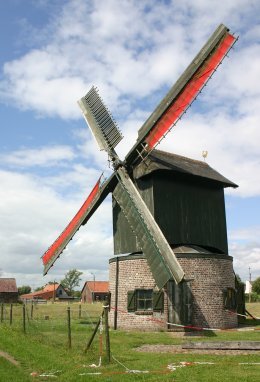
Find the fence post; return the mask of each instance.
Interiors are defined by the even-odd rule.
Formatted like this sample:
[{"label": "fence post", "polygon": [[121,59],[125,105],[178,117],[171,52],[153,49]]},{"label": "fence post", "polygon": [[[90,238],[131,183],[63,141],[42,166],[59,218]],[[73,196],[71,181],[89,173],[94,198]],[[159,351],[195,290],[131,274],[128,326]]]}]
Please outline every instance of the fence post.
[{"label": "fence post", "polygon": [[79,308],[79,313],[78,318],[81,319],[81,310],[82,308],[80,303]]},{"label": "fence post", "polygon": [[10,307],[10,325],[12,325],[13,311],[13,305],[11,302]]},{"label": "fence post", "polygon": [[108,362],[110,363],[110,356],[111,358],[110,351],[110,343],[109,330],[108,315],[109,307],[108,302],[106,299],[104,309],[105,327],[106,345],[106,353]]},{"label": "fence post", "polygon": [[4,315],[4,303],[1,303],[1,324],[3,321],[4,316],[3,318]]},{"label": "fence post", "polygon": [[70,307],[68,307],[67,310],[67,315],[68,331],[68,346],[70,350],[71,347],[71,314]]},{"label": "fence post", "polygon": [[33,319],[33,315],[34,307],[33,301],[32,300],[31,307],[31,319]]},{"label": "fence post", "polygon": [[22,312],[23,320],[23,332],[26,333],[26,308],[24,303],[23,305],[23,314]]}]

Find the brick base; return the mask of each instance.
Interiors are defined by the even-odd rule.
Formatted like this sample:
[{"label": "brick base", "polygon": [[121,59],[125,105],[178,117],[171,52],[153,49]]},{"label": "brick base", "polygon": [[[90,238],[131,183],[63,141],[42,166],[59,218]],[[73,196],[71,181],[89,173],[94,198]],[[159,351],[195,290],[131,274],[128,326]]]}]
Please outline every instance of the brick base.
[{"label": "brick base", "polygon": [[[224,255],[209,255],[197,254],[178,254],[176,255],[185,273],[185,279],[190,281],[190,285],[192,296],[192,313],[191,324],[198,327],[221,328],[232,328],[237,326],[237,316],[229,314],[224,308],[223,297],[223,288],[235,288],[235,281],[232,262],[232,257]],[[127,313],[127,293],[129,290],[142,289],[149,289],[158,290],[144,255],[129,255],[110,259],[109,266],[109,287],[111,294],[111,309],[109,319],[111,328],[115,328],[129,330],[135,330],[156,331],[169,329],[167,323],[169,319],[169,300],[166,287],[164,291],[164,310],[162,313],[156,312],[147,312],[148,314]],[[116,280],[118,280],[117,291],[117,318],[115,314],[116,294]]]}]

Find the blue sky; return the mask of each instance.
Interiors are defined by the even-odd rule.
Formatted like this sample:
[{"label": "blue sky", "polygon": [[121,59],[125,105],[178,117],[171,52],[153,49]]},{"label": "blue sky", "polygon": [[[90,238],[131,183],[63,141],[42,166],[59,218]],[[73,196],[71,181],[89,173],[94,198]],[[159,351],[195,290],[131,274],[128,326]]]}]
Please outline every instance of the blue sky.
[{"label": "blue sky", "polygon": [[260,5],[258,0],[228,0],[224,2],[203,0],[162,1],[92,0],[10,0],[0,2],[0,42],[1,46],[0,67],[1,165],[0,169],[1,251],[0,269],[3,277],[16,277],[18,285],[27,284],[36,287],[54,279],[60,280],[68,269],[77,268],[84,272],[84,278],[107,279],[108,259],[113,256],[111,205],[109,197],[87,225],[81,229],[47,276],[43,278],[40,257],[77,211],[102,171],[109,175],[106,153],[99,152],[76,103],[94,83],[99,89],[102,97],[116,119],[125,138],[118,146],[119,155],[123,157],[135,141],[138,129],[219,24],[224,22],[239,39],[234,48],[187,114],[158,148],[200,160],[202,150],[208,150],[207,163],[240,186],[235,190],[226,189],[226,207],[230,256],[234,257],[234,270],[246,281],[250,265],[253,279],[260,275],[260,154],[259,150],[260,132],[260,91],[260,28],[259,21]]}]

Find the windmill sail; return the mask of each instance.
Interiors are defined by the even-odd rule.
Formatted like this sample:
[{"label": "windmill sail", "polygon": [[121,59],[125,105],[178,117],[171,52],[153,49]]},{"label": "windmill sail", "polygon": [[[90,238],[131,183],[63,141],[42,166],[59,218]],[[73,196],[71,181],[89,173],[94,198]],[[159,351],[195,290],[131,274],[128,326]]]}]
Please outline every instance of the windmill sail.
[{"label": "windmill sail", "polygon": [[119,168],[117,172],[119,181],[113,193],[113,195],[117,202],[120,206],[126,218],[136,237],[143,252],[146,257],[152,273],[157,285],[160,289],[164,286],[168,280],[173,278],[178,283],[183,279],[184,273],[180,265],[168,243],[145,203],[131,180],[127,174],[124,168]]},{"label": "windmill sail", "polygon": [[111,154],[116,146],[123,138],[121,133],[117,127],[115,122],[111,114],[106,107],[102,101],[98,93],[96,88],[92,87],[88,93],[78,101],[78,103],[89,126],[100,148],[100,150],[104,150]]},{"label": "windmill sail", "polygon": [[180,77],[144,124],[139,131],[139,136],[136,144],[130,151],[126,157],[126,164],[133,163],[143,151],[143,156],[147,156],[150,151],[154,148],[165,135],[178,121],[197,96],[216,70],[237,39],[227,31],[230,31],[224,25],[220,25],[213,34],[195,58]]},{"label": "windmill sail", "polygon": [[100,185],[101,177],[99,179],[92,190],[88,197],[74,217],[60,235],[44,254],[42,257],[44,268],[44,275],[46,274],[60,255],[82,224],[85,224],[103,201],[110,191],[115,176],[111,176],[107,181]]},{"label": "windmill sail", "polygon": [[173,102],[158,120],[146,138],[145,140],[150,150],[154,147],[171,127],[171,126],[177,122],[193,101],[221,62],[235,41],[235,37],[227,33],[222,39],[214,51],[204,63],[197,70],[185,86],[174,100]]}]

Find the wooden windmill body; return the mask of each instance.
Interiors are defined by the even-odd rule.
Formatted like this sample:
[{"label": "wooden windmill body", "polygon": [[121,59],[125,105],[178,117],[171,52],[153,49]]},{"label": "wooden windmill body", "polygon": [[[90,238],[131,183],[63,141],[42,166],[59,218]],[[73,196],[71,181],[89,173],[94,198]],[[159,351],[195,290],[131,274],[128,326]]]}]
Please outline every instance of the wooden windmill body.
[{"label": "wooden windmill body", "polygon": [[[79,228],[86,223],[110,192],[113,196],[113,215],[115,254],[120,255],[110,261],[111,319],[115,327],[141,327],[155,329],[158,325],[166,327],[172,324],[194,324],[207,326],[226,327],[236,326],[236,318],[229,319],[227,308],[234,308],[234,278],[231,258],[228,255],[223,187],[237,187],[228,180],[204,163],[177,156],[172,154],[154,151],[155,147],[186,111],[208,81],[233,45],[236,39],[224,25],[220,25],[179,79],[140,129],[136,143],[122,162],[114,149],[122,137],[111,115],[104,105],[94,87],[78,102],[84,116],[101,149],[106,151],[114,168],[113,174],[101,184],[100,179],[83,205],[69,224],[43,256],[44,274],[50,269]],[[221,311],[213,320],[207,312],[208,303],[213,316]],[[207,284],[206,279],[215,280],[212,284]],[[147,316],[153,316],[148,325]],[[217,285],[223,286],[221,291]],[[204,269],[210,270],[205,274]]]}]

